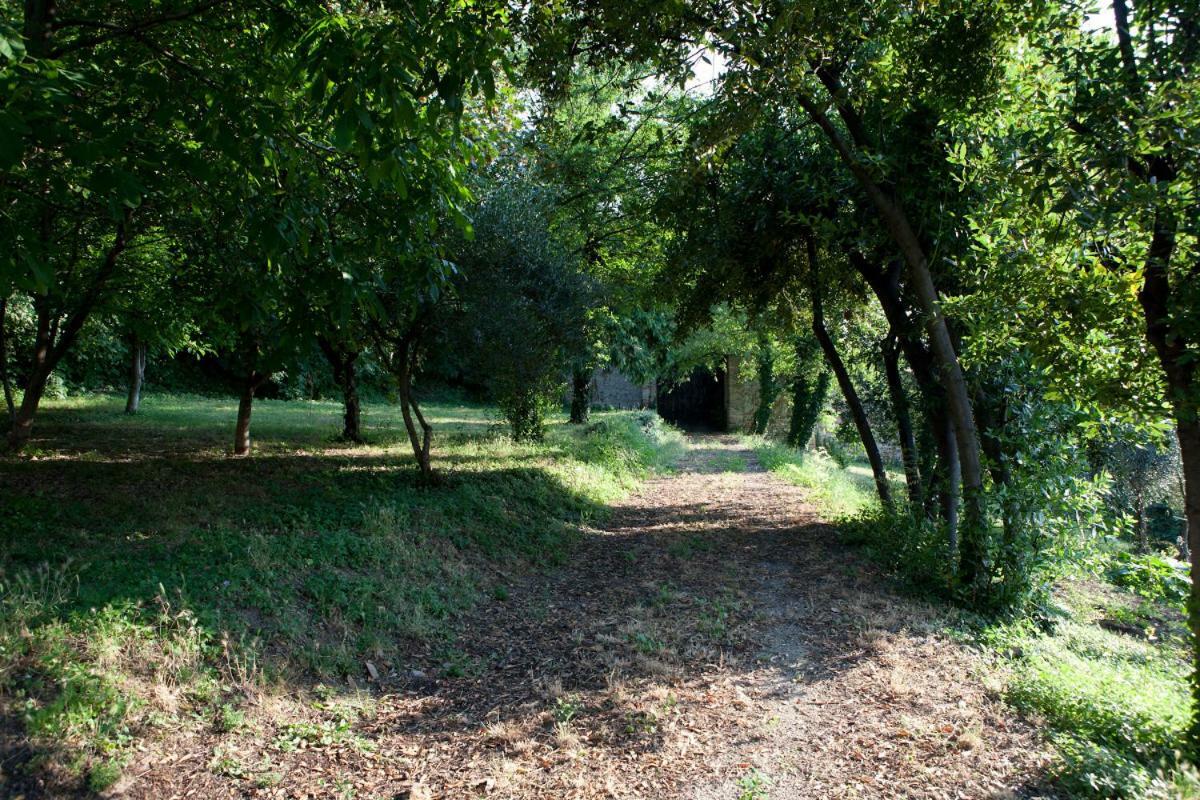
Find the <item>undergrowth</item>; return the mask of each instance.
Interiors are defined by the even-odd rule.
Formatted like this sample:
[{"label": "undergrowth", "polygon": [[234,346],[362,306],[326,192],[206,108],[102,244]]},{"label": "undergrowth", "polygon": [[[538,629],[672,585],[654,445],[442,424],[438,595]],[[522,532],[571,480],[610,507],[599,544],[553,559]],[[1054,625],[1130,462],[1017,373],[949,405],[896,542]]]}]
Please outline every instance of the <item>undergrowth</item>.
[{"label": "undergrowth", "polygon": [[[1093,798],[1200,798],[1200,776],[1178,757],[1190,711],[1186,633],[1181,614],[1172,610],[1138,603],[1123,591],[1091,581],[1070,581],[1057,593],[1061,617],[1049,624],[1035,625],[1027,621],[1002,622],[985,629],[980,639],[997,654],[1007,676],[1006,698],[1014,706],[1042,720],[1060,757],[1053,771],[1060,785],[1073,796]],[[1128,613],[1113,613],[1118,607]]]}]

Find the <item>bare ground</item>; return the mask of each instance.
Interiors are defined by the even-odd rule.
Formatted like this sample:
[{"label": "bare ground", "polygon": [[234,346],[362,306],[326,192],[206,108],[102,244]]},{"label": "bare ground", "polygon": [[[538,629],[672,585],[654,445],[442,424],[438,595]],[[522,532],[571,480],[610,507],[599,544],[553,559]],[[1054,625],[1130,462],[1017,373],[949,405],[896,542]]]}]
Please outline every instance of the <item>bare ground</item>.
[{"label": "bare ground", "polygon": [[261,720],[310,718],[319,732],[264,721],[236,733],[193,732],[148,745],[114,793],[158,800],[187,797],[570,798],[998,798],[1046,796],[1039,783],[1049,755],[1029,724],[1013,716],[990,690],[981,659],[940,635],[939,611],[889,590],[886,579],[843,549],[797,489],[767,474],[734,438],[698,437],[677,473],[650,481],[579,544],[568,565],[550,572],[511,577],[506,599],[483,606],[465,625],[454,648],[404,663],[371,665],[376,677],[349,701],[263,697]]}]

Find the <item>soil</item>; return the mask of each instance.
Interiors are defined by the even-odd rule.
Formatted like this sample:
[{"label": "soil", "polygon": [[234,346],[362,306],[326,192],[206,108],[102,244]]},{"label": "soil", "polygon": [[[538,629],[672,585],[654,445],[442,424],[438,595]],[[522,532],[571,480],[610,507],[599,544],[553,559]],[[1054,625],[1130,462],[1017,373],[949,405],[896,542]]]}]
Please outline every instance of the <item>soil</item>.
[{"label": "soil", "polygon": [[149,745],[110,794],[158,800],[187,797],[566,798],[994,798],[1050,796],[1041,781],[1050,755],[1034,728],[1002,705],[981,655],[945,637],[943,611],[894,591],[885,576],[841,545],[798,489],[768,474],[735,438],[698,436],[676,472],[649,481],[579,542],[567,564],[547,571],[508,576],[496,601],[479,605],[452,646],[398,664],[365,664],[354,719],[340,727],[327,722],[338,698],[314,710],[312,700],[262,699],[326,723],[328,735],[299,735],[281,724],[227,734],[184,734]]}]

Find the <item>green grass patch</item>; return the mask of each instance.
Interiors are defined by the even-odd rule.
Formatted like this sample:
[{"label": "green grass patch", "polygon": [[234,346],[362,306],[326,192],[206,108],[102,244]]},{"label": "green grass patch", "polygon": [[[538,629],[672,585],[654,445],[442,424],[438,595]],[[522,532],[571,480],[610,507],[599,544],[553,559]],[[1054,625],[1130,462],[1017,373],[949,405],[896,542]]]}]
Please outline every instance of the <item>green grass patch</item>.
[{"label": "green grass patch", "polygon": [[[984,631],[983,641],[1002,654],[1008,670],[1006,697],[1012,705],[1043,720],[1060,757],[1055,773],[1060,785],[1072,796],[1094,798],[1193,798],[1200,795],[1200,784],[1193,769],[1179,763],[1177,749],[1181,746],[1190,711],[1186,634],[1180,615],[1165,607],[1152,608],[1114,587],[1093,583],[1073,583],[1060,596],[1062,618],[1051,626],[1036,626],[1025,621],[998,625]],[[1166,615],[1165,630],[1134,624],[1142,614],[1155,613]]]},{"label": "green grass patch", "polygon": [[746,441],[753,449],[760,462],[766,469],[793,484],[809,490],[810,499],[824,515],[832,519],[853,517],[879,506],[871,471],[860,464],[848,464],[844,469],[824,453],[796,449],[758,437],[751,437]]},{"label": "green grass patch", "polygon": [[[446,651],[455,617],[477,603],[503,602],[508,594],[493,582],[494,566],[552,565],[565,559],[574,536],[652,471],[668,468],[683,450],[683,438],[648,413],[598,413],[587,427],[553,420],[544,443],[513,444],[490,408],[430,402],[427,413],[435,427],[434,463],[444,479],[437,487],[420,486],[397,409],[385,405],[365,408],[367,446],[337,444],[340,407],[330,402],[256,402],[253,425],[255,454],[246,460],[228,457],[236,403],[208,398],[150,395],[138,416],[125,416],[119,398],[89,397],[48,403],[29,452],[2,458],[0,541],[0,714],[23,726],[39,754],[23,767],[30,771],[49,758],[99,791],[117,780],[135,739],[151,730],[205,727],[224,733],[247,725],[242,705],[250,687],[302,688],[319,679],[365,678],[365,661],[384,667],[418,644]],[[338,722],[303,720],[280,732],[281,741],[309,747],[339,733]]]}]

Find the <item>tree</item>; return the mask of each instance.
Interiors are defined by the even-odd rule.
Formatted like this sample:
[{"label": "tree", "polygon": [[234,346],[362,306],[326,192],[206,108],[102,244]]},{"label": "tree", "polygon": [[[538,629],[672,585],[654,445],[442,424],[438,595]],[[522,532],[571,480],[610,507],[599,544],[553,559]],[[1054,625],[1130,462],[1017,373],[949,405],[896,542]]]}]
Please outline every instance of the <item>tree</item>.
[{"label": "tree", "polygon": [[458,316],[459,339],[472,355],[473,367],[510,425],[515,440],[535,441],[543,437],[545,414],[557,402],[573,361],[588,347],[584,322],[594,294],[594,285],[552,230],[552,198],[516,165],[483,198],[474,216],[474,238],[463,243],[456,261],[462,273],[457,294],[463,309]]},{"label": "tree", "polygon": [[[5,170],[0,238],[2,280],[33,297],[38,323],[24,392],[9,438],[15,448],[28,439],[45,383],[91,314],[111,301],[113,279],[128,269],[128,257],[150,230],[172,230],[176,220],[210,204],[215,186],[224,183],[264,194],[288,187],[287,170],[305,156],[334,152],[353,158],[366,179],[407,188],[458,157],[458,123],[466,97],[494,91],[494,69],[507,38],[507,5],[483,1],[431,14],[419,7],[381,9],[358,1],[334,7],[316,0],[287,0],[283,3],[180,2],[172,0],[126,6],[104,18],[85,5],[76,17],[61,13],[56,0],[31,0],[23,5],[22,28],[0,27],[1,167]],[[301,246],[281,233],[307,231],[299,213],[277,204],[284,229],[252,228],[260,252],[279,254],[278,245]],[[462,189],[459,181],[438,179],[432,184],[450,191],[452,197]]]},{"label": "tree", "polygon": [[645,303],[660,265],[664,238],[650,207],[663,178],[665,160],[681,140],[680,124],[674,117],[682,98],[647,82],[643,69],[619,68],[595,70],[581,69],[573,76],[572,91],[545,104],[537,112],[526,145],[532,151],[540,178],[555,189],[552,205],[553,232],[593,280],[596,305],[583,319],[585,347],[572,362],[570,421],[579,425],[587,420],[593,372],[612,359],[603,337],[613,318],[636,313]]}]

